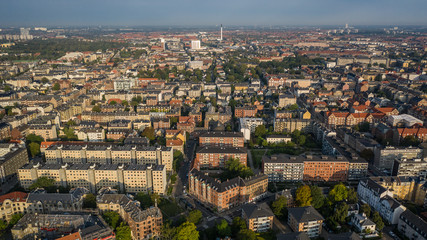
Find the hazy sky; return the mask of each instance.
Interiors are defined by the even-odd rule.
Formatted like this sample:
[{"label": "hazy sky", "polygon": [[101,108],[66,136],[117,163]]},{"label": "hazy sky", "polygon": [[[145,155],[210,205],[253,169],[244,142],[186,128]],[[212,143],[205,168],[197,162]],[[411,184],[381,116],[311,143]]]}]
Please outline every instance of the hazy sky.
[{"label": "hazy sky", "polygon": [[427,25],[427,0],[263,0],[213,0],[209,1],[203,0],[130,0],[0,0],[0,25],[28,25],[32,26],[39,25],[120,25],[139,26],[148,25],[215,25],[223,23],[225,25],[343,25],[347,22],[351,25]]}]

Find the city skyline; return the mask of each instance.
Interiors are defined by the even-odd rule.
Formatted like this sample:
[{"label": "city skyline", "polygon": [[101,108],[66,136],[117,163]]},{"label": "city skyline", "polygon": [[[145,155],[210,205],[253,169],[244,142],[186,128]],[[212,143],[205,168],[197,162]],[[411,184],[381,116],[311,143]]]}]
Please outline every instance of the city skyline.
[{"label": "city skyline", "polygon": [[6,2],[0,10],[0,24],[10,26],[60,25],[83,26],[93,25],[128,26],[187,26],[218,25],[222,23],[226,26],[235,25],[253,26],[258,25],[303,26],[343,25],[347,23],[351,25],[426,25],[427,17],[423,11],[427,6],[427,2],[419,0],[399,1],[389,1],[381,0],[373,2],[364,0],[360,1],[340,1],[336,0],[316,1],[312,0],[294,1],[274,1],[262,2],[258,0],[226,2],[222,0],[214,2],[198,2],[190,0],[180,1],[170,1],[154,2],[129,0],[121,2],[93,0],[87,3],[81,0],[71,1],[55,1],[45,0],[35,1],[23,0]]}]

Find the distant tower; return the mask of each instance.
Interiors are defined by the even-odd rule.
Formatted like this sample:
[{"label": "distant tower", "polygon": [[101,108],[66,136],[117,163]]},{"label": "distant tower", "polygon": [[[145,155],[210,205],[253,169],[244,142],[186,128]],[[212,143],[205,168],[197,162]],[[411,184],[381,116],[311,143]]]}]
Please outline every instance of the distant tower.
[{"label": "distant tower", "polygon": [[223,27],[221,23],[220,34],[220,41],[224,40],[223,39]]},{"label": "distant tower", "polygon": [[349,27],[348,22],[345,26],[346,29],[350,28]]}]

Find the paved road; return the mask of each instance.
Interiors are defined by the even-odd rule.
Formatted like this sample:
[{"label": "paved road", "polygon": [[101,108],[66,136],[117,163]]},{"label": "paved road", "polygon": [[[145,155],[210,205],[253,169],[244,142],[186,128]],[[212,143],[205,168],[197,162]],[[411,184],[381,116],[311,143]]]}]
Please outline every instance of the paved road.
[{"label": "paved road", "polygon": [[196,145],[196,143],[192,140],[188,140],[186,146],[184,150],[184,162],[182,166],[181,166],[177,175],[177,179],[173,192],[173,196],[178,197],[182,195],[183,193],[184,185],[187,185],[188,179],[188,175],[190,168],[191,161],[193,160],[194,153]]}]

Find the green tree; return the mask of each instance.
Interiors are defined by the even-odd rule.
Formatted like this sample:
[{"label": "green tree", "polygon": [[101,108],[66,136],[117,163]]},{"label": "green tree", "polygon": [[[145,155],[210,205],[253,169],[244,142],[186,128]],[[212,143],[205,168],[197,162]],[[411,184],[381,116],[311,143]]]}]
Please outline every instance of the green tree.
[{"label": "green tree", "polygon": [[257,137],[263,137],[267,134],[267,130],[265,126],[264,125],[260,125],[256,127],[255,130],[254,135]]},{"label": "green tree", "polygon": [[38,188],[43,188],[47,191],[49,192],[53,192],[56,190],[55,181],[54,179],[51,179],[47,177],[39,177],[34,183],[29,186],[29,190],[31,191]]},{"label": "green tree", "polygon": [[5,85],[4,87],[4,91],[7,92],[11,91],[12,89],[9,85]]},{"label": "green tree", "polygon": [[123,107],[124,106],[128,106],[129,105],[128,101],[124,100],[122,102]]},{"label": "green tree", "polygon": [[95,105],[92,109],[93,112],[101,112],[101,109],[99,105]]},{"label": "green tree", "polygon": [[324,196],[321,189],[317,186],[314,185],[310,186],[312,201],[312,206],[317,209],[321,208],[324,204]]},{"label": "green tree", "polygon": [[176,234],[174,239],[177,240],[198,240],[199,238],[199,233],[194,223],[186,222],[182,223],[177,229]]},{"label": "green tree", "polygon": [[340,184],[336,184],[333,188],[329,193],[329,199],[333,202],[339,202],[347,199],[348,195],[348,190],[346,186],[342,183],[338,183]]},{"label": "green tree", "polygon": [[109,105],[116,105],[117,103],[117,102],[113,100],[113,101],[110,102]]},{"label": "green tree", "polygon": [[353,204],[357,203],[358,201],[357,193],[355,189],[354,188],[350,188],[348,191],[348,199],[347,197],[348,203]]},{"label": "green tree", "polygon": [[279,197],[279,198],[275,200],[272,204],[272,210],[275,216],[279,218],[279,219],[283,219],[284,218],[286,213],[285,213],[287,205],[287,201],[286,197],[282,196]]},{"label": "green tree", "polygon": [[32,157],[34,157],[40,154],[40,144],[35,142],[31,142],[29,145],[29,150]]},{"label": "green tree", "polygon": [[289,105],[287,108],[287,110],[293,111],[298,109],[299,108],[297,104],[291,104],[293,105]]},{"label": "green tree", "polygon": [[49,80],[45,77],[44,76],[41,80],[42,83],[45,84],[49,82]]},{"label": "green tree", "polygon": [[141,134],[141,136],[146,137],[151,141],[154,141],[156,139],[155,132],[153,127],[146,127]]},{"label": "green tree", "polygon": [[368,217],[370,217],[371,213],[371,209],[369,205],[368,204],[365,204],[361,205],[360,209],[360,213],[366,213],[364,214]]},{"label": "green tree", "polygon": [[7,229],[8,227],[8,225],[6,221],[2,220],[0,220],[0,231],[3,231]]},{"label": "green tree", "polygon": [[202,218],[202,212],[199,210],[195,209],[191,211],[190,211],[186,219],[188,222],[193,223],[197,225],[200,221]]},{"label": "green tree", "polygon": [[39,143],[39,144],[45,140],[40,136],[33,134],[28,134],[26,138],[27,142],[31,142],[29,143],[34,142]]},{"label": "green tree", "polygon": [[241,230],[247,229],[246,221],[240,217],[235,217],[232,222],[231,228],[233,236],[237,236],[238,232]]},{"label": "green tree", "polygon": [[377,77],[374,78],[374,81],[382,81],[382,76],[383,75],[379,74],[375,76]]},{"label": "green tree", "polygon": [[161,239],[164,240],[173,240],[176,234],[176,231],[177,229],[171,226],[170,222],[165,222],[162,227],[161,232]]},{"label": "green tree", "polygon": [[103,216],[104,220],[108,223],[110,227],[115,230],[118,226],[120,226],[121,219],[119,213],[112,211],[107,211],[105,212],[104,212],[102,216]]},{"label": "green tree", "polygon": [[303,185],[299,187],[296,192],[296,197],[295,199],[298,206],[301,207],[310,206],[312,201],[311,191],[309,186],[305,185]]},{"label": "green tree", "polygon": [[90,208],[95,209],[97,206],[96,200],[96,196],[94,194],[90,193],[86,194],[86,195],[83,200],[83,208]]},{"label": "green tree", "polygon": [[52,90],[56,91],[60,90],[60,86],[59,83],[55,83],[53,87],[52,86]]},{"label": "green tree", "polygon": [[139,201],[142,209],[146,209],[153,205],[153,203],[149,194],[142,192],[138,192],[135,197],[135,200]]},{"label": "green tree", "polygon": [[132,240],[131,232],[130,227],[126,224],[122,222],[118,228],[117,226],[116,233],[116,238],[122,240]]},{"label": "green tree", "polygon": [[375,211],[372,216],[372,220],[376,225],[376,229],[380,231],[382,231],[382,228],[383,230],[385,224],[384,224],[383,220],[377,211]]},{"label": "green tree", "polygon": [[21,213],[16,213],[18,214],[13,214],[9,222],[9,227],[11,227],[15,225],[23,216],[23,214]]},{"label": "green tree", "polygon": [[237,235],[237,239],[240,240],[257,240],[257,236],[255,232],[249,229],[242,229],[244,230],[240,230]]},{"label": "green tree", "polygon": [[178,172],[181,165],[184,160],[184,156],[181,151],[174,151],[173,156],[173,170],[176,172]]},{"label": "green tree", "polygon": [[420,142],[415,136],[409,135],[411,136],[407,136],[401,141],[400,145],[403,146],[417,146],[421,143]]},{"label": "green tree", "polygon": [[216,229],[218,234],[221,238],[228,237],[226,236],[230,237],[231,235],[231,228],[228,223],[225,219],[222,219],[220,223],[216,225]]},{"label": "green tree", "polygon": [[344,202],[340,202],[336,207],[332,219],[333,217],[333,220],[341,224],[345,222],[345,218],[347,217],[348,211],[348,205]]}]

